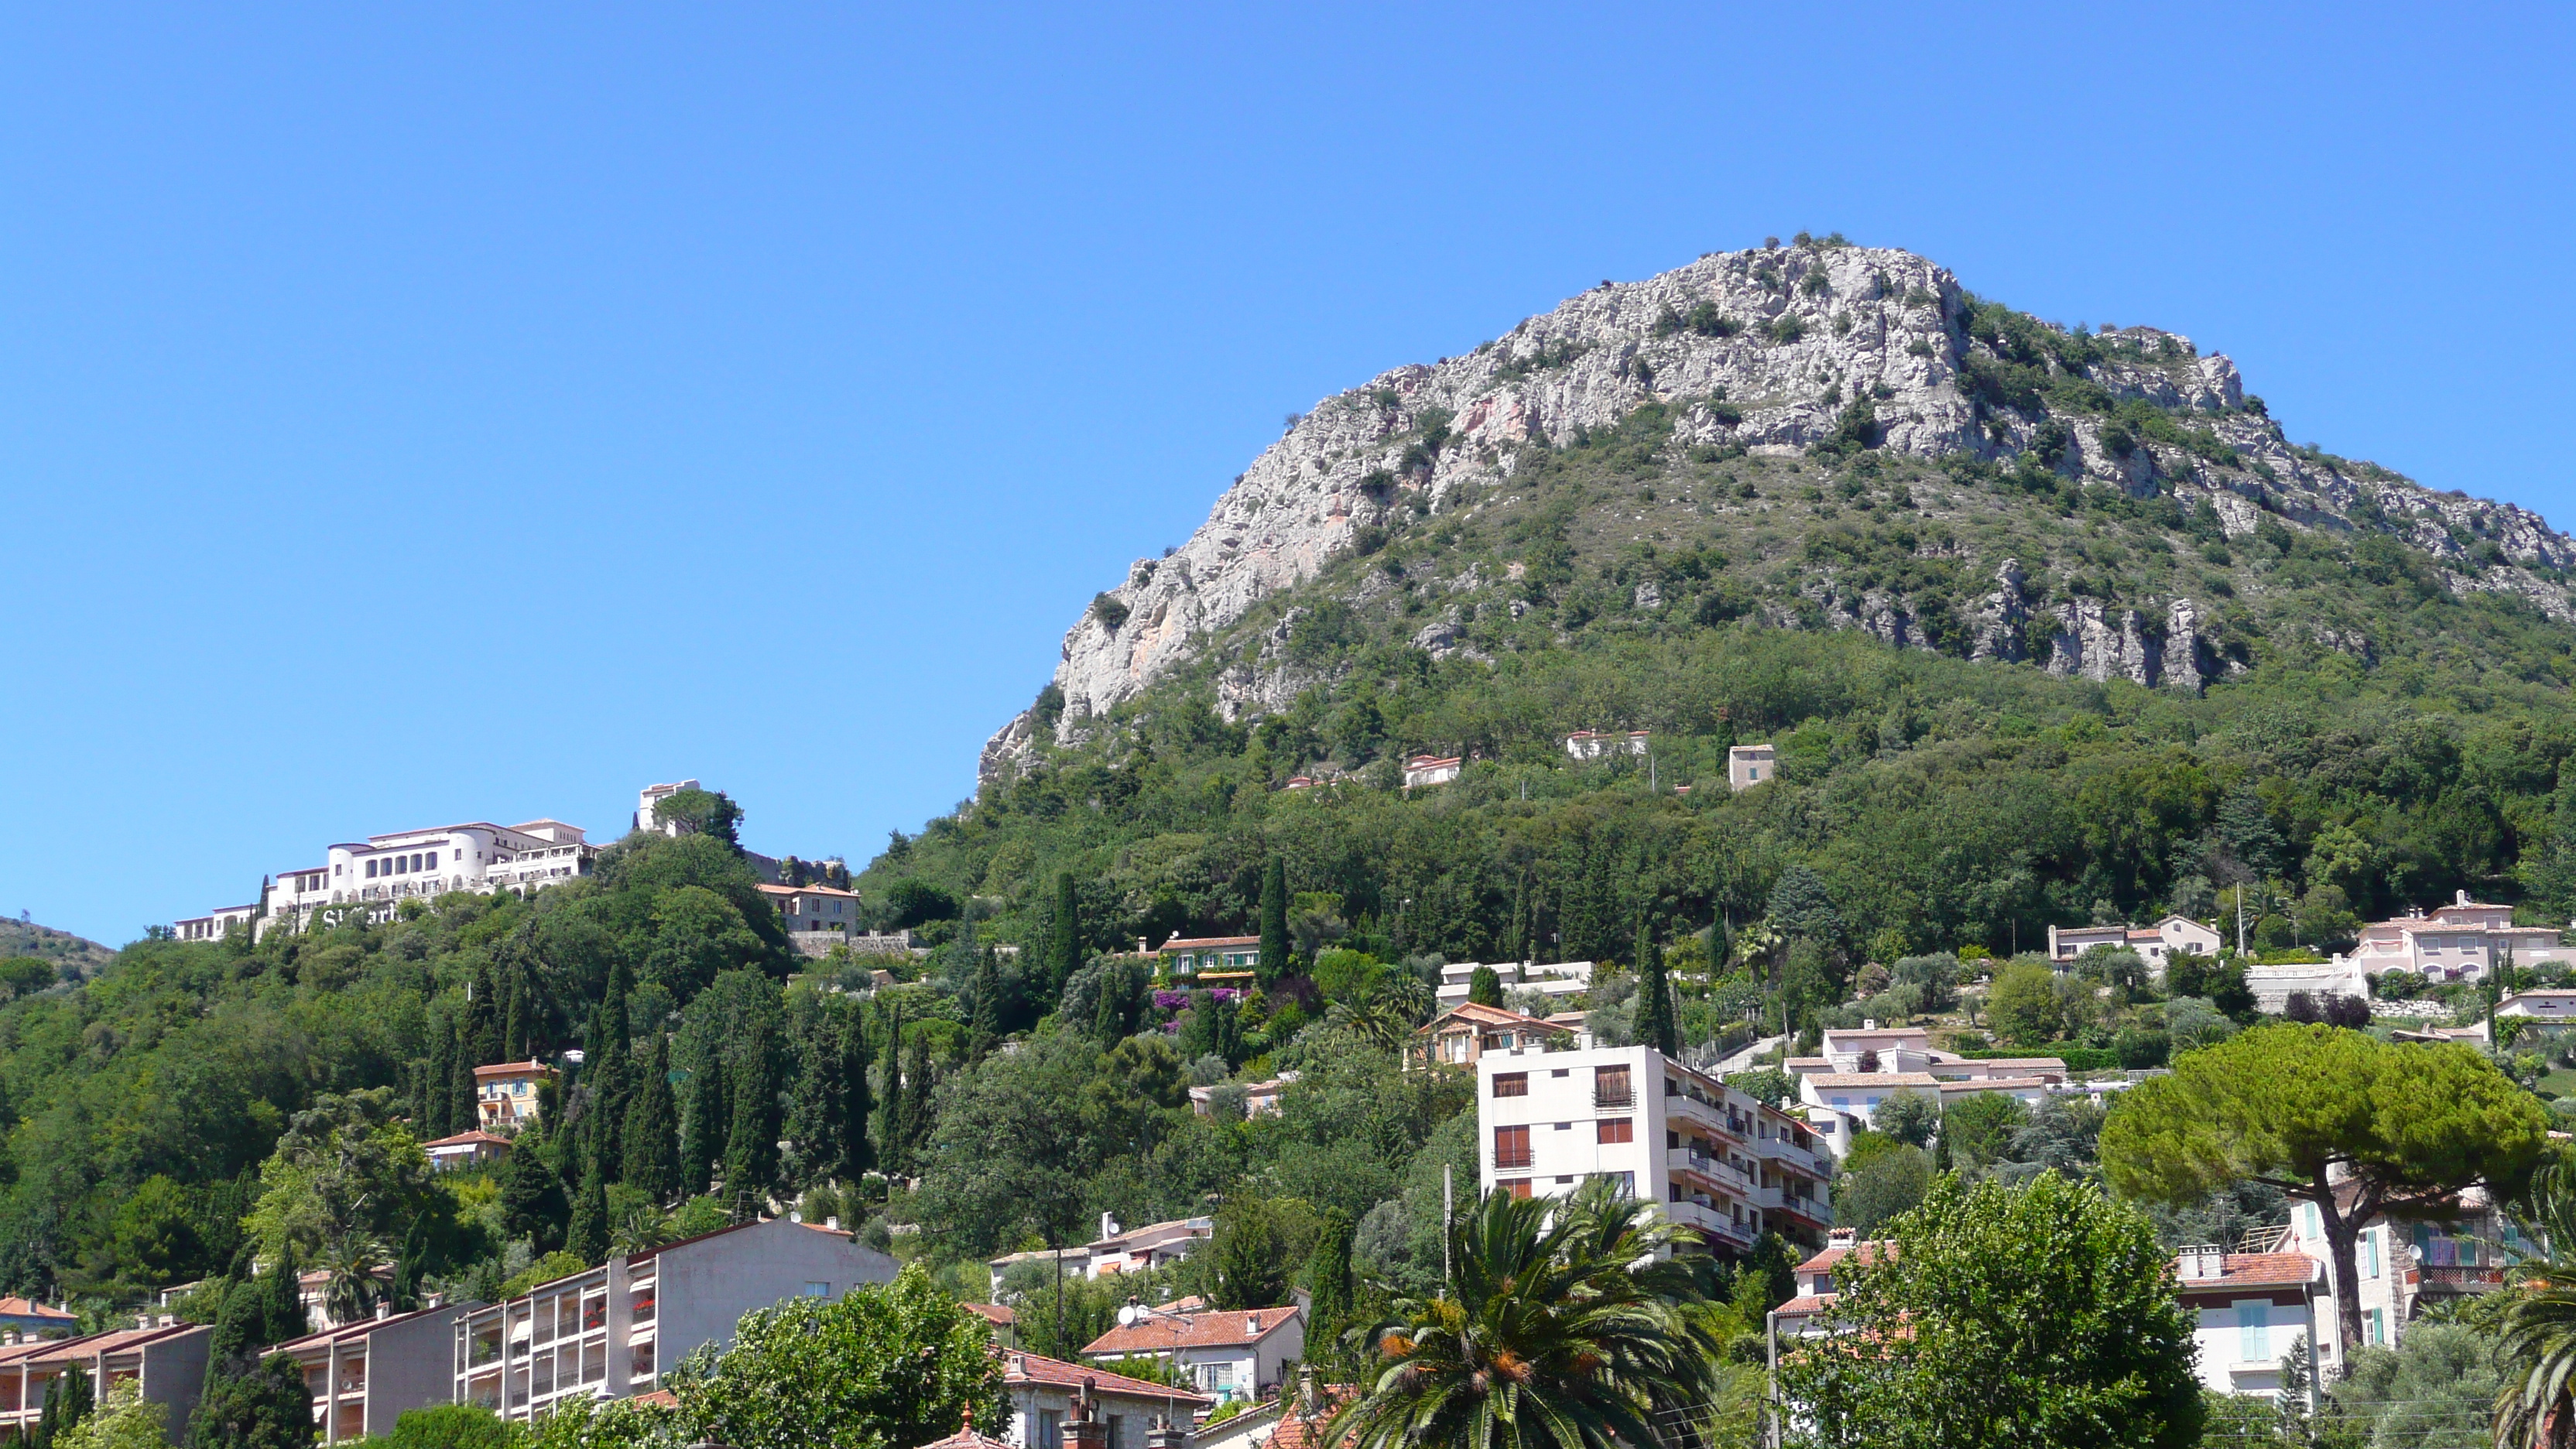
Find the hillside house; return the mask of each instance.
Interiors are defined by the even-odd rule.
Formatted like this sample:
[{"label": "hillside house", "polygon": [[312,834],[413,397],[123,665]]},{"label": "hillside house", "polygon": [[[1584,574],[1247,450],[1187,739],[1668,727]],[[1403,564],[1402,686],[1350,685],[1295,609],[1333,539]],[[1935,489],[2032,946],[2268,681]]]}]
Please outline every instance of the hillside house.
[{"label": "hillside house", "polygon": [[67,1309],[38,1302],[25,1296],[0,1296],[0,1332],[7,1332],[21,1339],[33,1337],[65,1337],[77,1331],[78,1317]]},{"label": "hillside house", "polygon": [[2426,914],[2391,919],[2366,925],[2349,959],[2361,973],[2372,975],[2401,968],[2440,982],[2482,981],[2495,964],[2508,955],[2517,967],[2576,962],[2576,949],[2562,945],[2558,927],[2513,925],[2511,906],[2472,901],[2466,891],[2459,891],[2453,902]]},{"label": "hillside house", "polygon": [[505,1159],[511,1147],[511,1139],[477,1129],[433,1140],[422,1145],[434,1170],[446,1170],[497,1162]]},{"label": "hillside house", "polygon": [[1569,757],[1579,761],[1623,754],[1642,758],[1649,752],[1650,732],[1642,730],[1624,732],[1582,730],[1566,736],[1564,744]]},{"label": "hillside house", "polygon": [[533,1058],[527,1061],[493,1064],[474,1068],[479,1119],[483,1129],[515,1131],[539,1119],[544,1084],[553,1080],[556,1072]]},{"label": "hillside house", "polygon": [[1777,752],[1771,744],[1763,744],[1731,746],[1728,756],[1728,781],[1731,791],[1738,792],[1775,778],[1777,773]]},{"label": "hillside house", "polygon": [[1260,937],[1256,935],[1210,938],[1184,938],[1175,934],[1156,951],[1165,979],[1175,982],[1196,980],[1210,973],[1254,973],[1260,966]]},{"label": "hillside house", "polygon": [[1060,1258],[1067,1275],[1094,1279],[1107,1274],[1143,1271],[1178,1261],[1213,1236],[1213,1218],[1204,1216],[1158,1222],[1127,1231],[1109,1214],[1101,1214],[1098,1237],[1092,1242],[1057,1253],[1042,1249],[1017,1252],[988,1260],[994,1293],[1000,1294],[1005,1273],[1020,1263],[1054,1264]]},{"label": "hillside house", "polygon": [[1012,1413],[1006,1441],[1015,1449],[1071,1449],[1064,1427],[1076,1419],[1076,1401],[1087,1383],[1091,1388],[1094,1415],[1105,1426],[1101,1449],[1147,1449],[1150,1426],[1168,1420],[1186,1430],[1193,1417],[1214,1407],[1214,1399],[1186,1388],[1175,1388],[1114,1373],[1092,1364],[1080,1364],[1020,1351],[1004,1353],[1004,1389]]},{"label": "hillside house", "polygon": [[[1594,964],[1591,960],[1540,964],[1524,962],[1495,963],[1491,966],[1507,991],[1518,990],[1536,991],[1556,1003],[1571,1004],[1589,992]],[[1463,1003],[1467,998],[1478,962],[1448,963],[1442,967],[1442,980],[1434,994],[1441,1008]]]},{"label": "hillside house", "polygon": [[1406,789],[1442,784],[1458,780],[1463,767],[1463,757],[1439,757],[1425,754],[1412,757],[1405,762],[1403,782]]},{"label": "hillside house", "polygon": [[1148,1312],[1131,1324],[1117,1326],[1085,1346],[1082,1356],[1096,1364],[1131,1356],[1148,1357],[1176,1365],[1189,1382],[1213,1399],[1258,1398],[1280,1386],[1305,1350],[1304,1313],[1298,1306],[1290,1306],[1238,1311]]},{"label": "hillside house", "polygon": [[807,957],[822,957],[835,948],[850,945],[859,931],[859,897],[853,892],[822,884],[795,886],[762,883],[754,888],[777,911],[779,923],[798,950]]},{"label": "hillside house", "polygon": [[2089,950],[2104,947],[2134,950],[2153,972],[2162,973],[2172,956],[2179,954],[2215,956],[2225,943],[2219,932],[2206,924],[2184,916],[2170,914],[2145,927],[2125,924],[2049,928],[2049,957],[2060,966],[2074,962]]},{"label": "hillside house", "polygon": [[1488,1050],[1559,1049],[1574,1045],[1576,1033],[1564,1026],[1504,1009],[1463,1002],[1442,1011],[1414,1032],[1408,1060],[1417,1065],[1433,1064],[1471,1066]]},{"label": "hillside house", "polygon": [[2174,1275],[2180,1301],[2193,1313],[2200,1382],[2212,1392],[2275,1398],[2282,1393],[2281,1359],[2303,1342],[2315,1353],[2320,1322],[2334,1312],[2321,1263],[2300,1253],[2226,1253],[2215,1245],[2184,1248],[2175,1258]]}]

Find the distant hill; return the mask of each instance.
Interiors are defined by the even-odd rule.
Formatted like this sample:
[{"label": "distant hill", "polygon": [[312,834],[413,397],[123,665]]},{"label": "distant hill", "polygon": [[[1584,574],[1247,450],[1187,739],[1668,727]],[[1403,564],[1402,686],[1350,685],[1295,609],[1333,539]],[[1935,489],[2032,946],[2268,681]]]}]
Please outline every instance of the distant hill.
[{"label": "distant hill", "polygon": [[[2226,357],[2152,326],[2061,327],[1981,298],[1926,258],[1826,239],[1717,254],[1641,282],[1601,285],[1461,356],[1391,370],[1292,419],[1180,549],[1136,562],[1068,631],[1054,681],[984,748],[978,801],[889,850],[860,885],[883,918],[972,897],[987,939],[1038,940],[1057,872],[1073,872],[1095,949],[1171,930],[1247,930],[1263,857],[1286,855],[1292,887],[1377,950],[1625,956],[1641,916],[1659,933],[1760,916],[1790,866],[1824,882],[1856,961],[1949,945],[2029,946],[2050,923],[2214,908],[2218,891],[2244,882],[2270,942],[2334,941],[2362,920],[2469,889],[2563,923],[2576,905],[2576,736],[2568,693],[2576,672],[2575,545],[2537,516],[2292,442]],[[1729,797],[1725,747],[1767,739],[1781,749],[1777,784]],[[1563,741],[1579,729],[1651,731],[1652,755],[1581,762]],[[1456,783],[1405,794],[1398,764],[1416,751],[1469,759]]]},{"label": "distant hill", "polygon": [[0,959],[31,956],[53,962],[64,977],[94,975],[114,958],[115,950],[100,943],[27,921],[0,919]]}]

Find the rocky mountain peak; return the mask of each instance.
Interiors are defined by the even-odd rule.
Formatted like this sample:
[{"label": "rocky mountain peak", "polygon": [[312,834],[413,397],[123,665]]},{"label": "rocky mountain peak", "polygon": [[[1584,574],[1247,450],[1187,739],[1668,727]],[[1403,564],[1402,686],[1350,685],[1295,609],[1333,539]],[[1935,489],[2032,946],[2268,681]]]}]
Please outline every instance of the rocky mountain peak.
[{"label": "rocky mountain peak", "polygon": [[[1674,444],[1786,456],[1840,444],[1929,458],[2018,459],[2092,486],[2212,508],[2229,538],[2251,534],[2269,518],[2295,529],[2375,527],[2444,561],[2448,587],[2519,592],[2556,617],[2572,617],[2566,594],[2523,570],[2576,564],[2576,546],[2523,508],[2428,491],[2392,473],[2291,446],[2224,355],[2202,355],[2188,337],[2144,326],[2068,331],[1975,298],[1948,269],[1905,251],[1827,241],[1717,253],[1641,282],[1603,283],[1464,355],[1393,369],[1302,414],[1226,489],[1199,530],[1166,558],[1141,558],[1066,634],[1048,713],[1059,741],[1154,684],[1268,595],[1312,577],[1339,555],[1373,548],[1404,523],[1507,491],[1525,451],[1612,428],[1650,402],[1670,410]],[[2004,562],[1982,616],[1976,657],[2037,662],[2058,673],[2199,688],[2198,604],[2176,598],[2156,618],[2078,598],[2032,613],[2015,563]],[[1023,713],[986,745],[987,777],[1025,756],[1041,723]],[[1905,645],[1909,622],[1890,604],[1836,619]],[[1446,636],[1433,624],[1422,647],[1438,650]]]}]

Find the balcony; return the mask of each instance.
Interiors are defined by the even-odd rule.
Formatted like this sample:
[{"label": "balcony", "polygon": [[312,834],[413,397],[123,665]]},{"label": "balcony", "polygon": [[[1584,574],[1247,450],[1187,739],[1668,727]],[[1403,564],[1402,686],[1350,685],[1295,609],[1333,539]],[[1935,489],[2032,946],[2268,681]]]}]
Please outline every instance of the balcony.
[{"label": "balcony", "polygon": [[1676,1115],[1748,1144],[1753,1140],[1750,1125],[1742,1118],[1730,1116],[1723,1107],[1690,1094],[1676,1093],[1665,1098],[1667,1115]]},{"label": "balcony", "polygon": [[1747,1225],[1733,1221],[1729,1214],[1711,1206],[1694,1201],[1664,1203],[1659,1205],[1672,1222],[1704,1232],[1737,1246],[1749,1246],[1755,1241],[1755,1235]]},{"label": "balcony", "polygon": [[2423,1294],[2477,1294],[2497,1291],[2504,1286],[2504,1269],[2500,1266],[2428,1265],[2418,1268],[2418,1290]]},{"label": "balcony", "polygon": [[1686,1146],[1666,1149],[1667,1167],[1672,1170],[1693,1172],[1751,1201],[1761,1191],[1748,1173],[1715,1155]]}]

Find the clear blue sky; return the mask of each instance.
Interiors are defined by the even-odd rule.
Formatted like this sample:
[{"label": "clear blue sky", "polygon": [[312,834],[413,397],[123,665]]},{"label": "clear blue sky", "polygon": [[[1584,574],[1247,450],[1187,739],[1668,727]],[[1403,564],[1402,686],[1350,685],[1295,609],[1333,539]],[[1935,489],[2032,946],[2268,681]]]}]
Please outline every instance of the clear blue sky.
[{"label": "clear blue sky", "polygon": [[2566,10],[2044,6],[1407,6],[941,7],[932,21],[837,6],[107,6],[16,6],[0,17],[0,617],[9,691],[0,720],[0,908],[106,940],[252,895],[263,873],[315,863],[325,842],[452,820],[553,815],[614,835],[641,783],[691,774],[736,795],[756,849],[861,858],[969,793],[977,747],[1048,678],[1064,626],[1133,559],[1181,540],[1289,412],[1395,364],[1459,352],[1585,287],[1806,228],[1925,252],[1981,292],[2059,320],[2163,324],[2235,357],[2294,437],[2576,522],[2569,503],[2571,31]]}]

